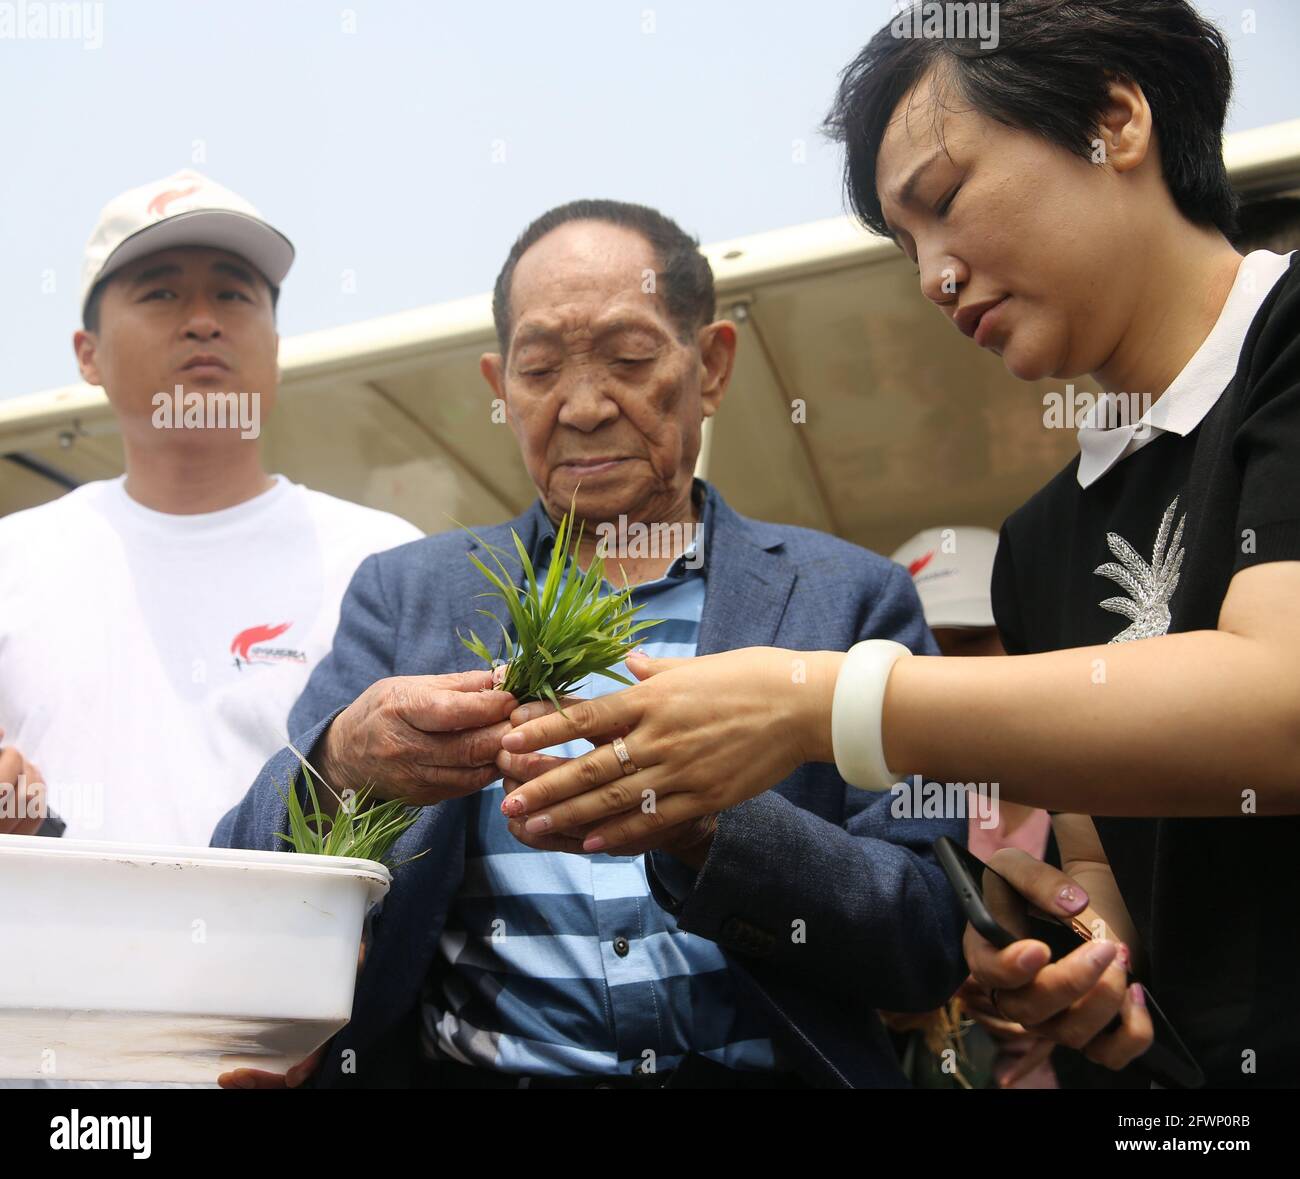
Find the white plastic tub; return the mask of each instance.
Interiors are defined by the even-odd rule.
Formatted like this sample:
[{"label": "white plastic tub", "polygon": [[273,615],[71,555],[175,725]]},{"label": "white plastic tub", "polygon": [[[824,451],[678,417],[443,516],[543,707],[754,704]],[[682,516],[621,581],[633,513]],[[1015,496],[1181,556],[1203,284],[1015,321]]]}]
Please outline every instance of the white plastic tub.
[{"label": "white plastic tub", "polygon": [[221,1071],[244,1066],[280,1072],[306,1057],[350,1019],[364,917],[392,883],[388,868],[374,861],[288,853],[137,845],[0,834],[0,1078],[213,1082]]}]

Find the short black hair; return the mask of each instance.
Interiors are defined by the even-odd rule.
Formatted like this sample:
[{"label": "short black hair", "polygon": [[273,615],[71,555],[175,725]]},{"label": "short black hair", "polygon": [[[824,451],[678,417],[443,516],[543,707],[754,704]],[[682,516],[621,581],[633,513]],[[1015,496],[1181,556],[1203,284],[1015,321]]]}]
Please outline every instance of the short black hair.
[{"label": "short black hair", "polygon": [[[82,317],[84,330],[94,333],[99,332],[100,306],[103,291],[106,285],[116,275],[110,275],[96,283],[86,301]],[[257,268],[252,268],[266,284],[270,293],[273,318],[275,317],[280,291],[280,287],[273,285]]]},{"label": "short black hair", "polygon": [[895,29],[916,28],[896,18],[879,30],[842,73],[835,101],[823,129],[845,147],[844,187],[852,211],[870,229],[889,237],[876,186],[877,155],[895,107],[932,68],[938,67],[936,80],[984,115],[1010,127],[1034,133],[1084,158],[1090,158],[1112,78],[1128,79],[1140,86],[1152,111],[1164,179],[1179,210],[1191,223],[1216,225],[1227,237],[1234,233],[1238,198],[1228,179],[1222,153],[1222,133],[1232,89],[1231,61],[1224,35],[1185,0],[1001,0],[996,43],[984,49],[973,19],[965,22],[965,37],[896,36]]},{"label": "short black hair", "polygon": [[1263,248],[1279,254],[1286,254],[1300,248],[1300,196],[1279,196],[1246,201],[1240,208],[1239,230],[1232,243],[1243,254]]},{"label": "short black hair", "polygon": [[651,244],[658,262],[656,290],[663,298],[669,314],[683,340],[714,319],[716,308],[713,274],[707,258],[700,252],[698,239],[687,234],[675,221],[653,208],[639,204],[603,199],[582,199],[552,208],[531,222],[514,243],[495,281],[493,296],[493,316],[501,355],[507,355],[511,330],[510,293],[514,272],[521,257],[530,247],[552,231],[570,222],[595,221],[635,230]]}]

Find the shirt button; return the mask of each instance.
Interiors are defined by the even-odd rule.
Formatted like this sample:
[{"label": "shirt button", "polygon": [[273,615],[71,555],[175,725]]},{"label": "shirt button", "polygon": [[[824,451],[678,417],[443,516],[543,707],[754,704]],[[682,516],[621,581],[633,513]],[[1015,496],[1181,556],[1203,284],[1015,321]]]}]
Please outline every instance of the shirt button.
[{"label": "shirt button", "polygon": [[626,957],[630,950],[630,944],[627,938],[622,936],[617,936],[613,942],[613,948],[616,954],[620,957]]}]

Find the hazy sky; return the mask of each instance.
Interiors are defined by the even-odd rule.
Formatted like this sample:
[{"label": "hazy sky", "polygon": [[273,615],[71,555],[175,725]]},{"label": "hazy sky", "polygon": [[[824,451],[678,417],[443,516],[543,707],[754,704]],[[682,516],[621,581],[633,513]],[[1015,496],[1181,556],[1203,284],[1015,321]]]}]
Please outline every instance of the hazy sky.
[{"label": "hazy sky", "polygon": [[[103,203],[120,191],[192,166],[244,195],[294,241],[299,253],[280,300],[280,331],[289,335],[488,290],[513,237],[541,210],[571,198],[605,195],[657,205],[707,242],[840,214],[838,151],[817,133],[840,70],[891,12],[890,0],[480,0],[356,0],[348,6],[317,0],[107,0],[91,6],[90,41],[5,38],[3,16],[38,4],[16,0],[0,12],[0,399],[76,380],[71,349],[82,247]],[[1231,35],[1239,80],[1230,132],[1298,116],[1294,54],[1300,43],[1300,5],[1293,0],[1258,0],[1250,7],[1208,0],[1201,6]]]}]

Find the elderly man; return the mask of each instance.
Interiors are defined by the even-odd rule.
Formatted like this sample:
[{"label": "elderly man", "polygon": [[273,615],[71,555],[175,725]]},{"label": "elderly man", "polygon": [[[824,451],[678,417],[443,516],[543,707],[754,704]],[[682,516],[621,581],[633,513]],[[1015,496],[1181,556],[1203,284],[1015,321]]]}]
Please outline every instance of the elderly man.
[{"label": "elderly man", "polygon": [[[961,821],[891,817],[890,797],[851,791],[829,765],[794,766],[778,790],[707,821],[660,831],[654,845],[581,855],[579,841],[511,824],[500,775],[527,776],[499,748],[513,705],[456,639],[477,620],[484,585],[466,557],[476,542],[451,532],[368,559],[352,581],[331,655],[318,667],[290,719],[296,745],[338,789],[374,780],[380,794],[427,806],[393,852],[396,858],[429,853],[397,869],[358,982],[352,1022],[322,1053],[286,1078],[325,1086],[542,1087],[734,1087],[891,1085],[903,1082],[875,1009],[924,1010],[946,1000],[963,978],[958,910],[929,849],[938,834],[959,835]],[[482,357],[481,372],[505,408],[540,501],[511,523],[537,567],[550,563],[555,523],[574,500],[585,529],[580,566],[619,522],[674,541],[669,551],[616,553],[645,617],[667,620],[644,634],[649,652],[683,657],[775,642],[794,649],[843,649],[871,635],[934,651],[907,572],[880,557],[827,535],[740,518],[712,487],[693,479],[704,419],[716,413],[734,367],[736,328],[715,318],[712,274],[695,241],[654,209],[608,201],[580,201],[546,212],[517,240],[496,283],[494,309],[501,353]],[[244,801],[220,823],[214,844],[270,849],[287,823],[281,789],[297,769],[292,751],[271,759]],[[284,1084],[286,1079],[241,1070],[225,1084]],[[488,544],[511,545],[505,525],[482,533]],[[551,751],[571,757],[586,745]]]}]

